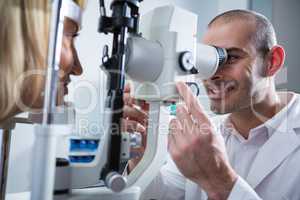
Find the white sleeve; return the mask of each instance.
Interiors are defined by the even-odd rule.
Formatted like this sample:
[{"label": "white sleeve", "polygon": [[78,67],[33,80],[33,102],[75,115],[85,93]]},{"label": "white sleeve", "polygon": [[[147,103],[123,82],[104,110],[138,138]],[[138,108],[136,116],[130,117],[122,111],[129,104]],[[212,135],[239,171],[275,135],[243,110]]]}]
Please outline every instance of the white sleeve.
[{"label": "white sleeve", "polygon": [[143,193],[140,199],[141,200],[149,200],[153,199],[158,200],[184,200],[185,190],[185,183],[186,181],[182,174],[179,171],[174,163],[171,159],[168,159],[167,163],[163,166],[159,173],[156,177],[146,189]]},{"label": "white sleeve", "polygon": [[251,186],[244,180],[240,177],[238,177],[238,179],[234,185],[234,186],[227,200],[235,200],[239,199],[246,200],[262,200],[257,194]]}]

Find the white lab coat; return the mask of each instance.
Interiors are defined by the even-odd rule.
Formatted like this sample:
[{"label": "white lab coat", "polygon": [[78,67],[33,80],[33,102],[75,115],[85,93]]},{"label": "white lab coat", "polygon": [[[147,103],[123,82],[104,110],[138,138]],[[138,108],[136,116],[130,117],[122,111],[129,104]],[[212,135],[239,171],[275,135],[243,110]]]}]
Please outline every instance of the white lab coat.
[{"label": "white lab coat", "polygon": [[[295,94],[294,100],[287,112],[287,116],[283,120],[279,121],[275,131],[265,144],[260,148],[246,177],[239,177],[230,194],[228,200],[257,200],[261,199],[268,200],[300,200],[300,96]],[[168,163],[162,168],[159,174],[144,193],[141,199],[146,200],[152,199],[163,200],[207,200],[207,195],[199,186],[183,177],[170,158]]]}]

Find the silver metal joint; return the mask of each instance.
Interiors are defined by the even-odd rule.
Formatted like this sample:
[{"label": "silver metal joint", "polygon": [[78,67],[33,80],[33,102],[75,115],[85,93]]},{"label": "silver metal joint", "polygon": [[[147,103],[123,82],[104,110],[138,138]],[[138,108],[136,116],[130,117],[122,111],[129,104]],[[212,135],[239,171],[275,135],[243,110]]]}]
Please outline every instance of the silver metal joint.
[{"label": "silver metal joint", "polygon": [[105,180],[106,186],[112,190],[114,192],[120,192],[124,190],[126,188],[127,184],[127,179],[123,176],[116,172],[112,172],[107,175]]}]

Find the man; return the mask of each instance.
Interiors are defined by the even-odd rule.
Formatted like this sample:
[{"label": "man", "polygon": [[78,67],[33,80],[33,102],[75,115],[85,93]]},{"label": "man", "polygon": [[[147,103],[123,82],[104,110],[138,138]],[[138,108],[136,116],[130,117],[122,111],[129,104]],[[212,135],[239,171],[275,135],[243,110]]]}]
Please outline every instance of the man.
[{"label": "man", "polygon": [[300,194],[300,173],[298,173],[300,162],[300,98],[298,94],[287,92],[277,92],[275,88],[275,76],[283,66],[285,55],[284,49],[276,43],[275,32],[271,23],[263,16],[254,12],[243,10],[232,10],[215,17],[209,24],[202,43],[226,48],[228,52],[228,61],[213,77],[203,82],[210,100],[211,110],[218,114],[230,114],[224,122],[221,129],[216,130],[198,102],[184,83],[177,84],[177,88],[185,103],[177,107],[176,119],[172,120],[170,124],[169,151],[172,159],[161,169],[160,173],[144,193],[143,199],[176,200],[197,200],[201,199],[222,200],[255,200],[259,199],[272,200],[300,200]]}]

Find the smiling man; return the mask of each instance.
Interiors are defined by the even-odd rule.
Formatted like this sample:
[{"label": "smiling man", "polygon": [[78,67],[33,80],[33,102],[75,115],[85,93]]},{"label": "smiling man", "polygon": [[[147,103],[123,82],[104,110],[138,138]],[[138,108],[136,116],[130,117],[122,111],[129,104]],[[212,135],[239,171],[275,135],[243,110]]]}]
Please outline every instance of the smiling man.
[{"label": "smiling man", "polygon": [[196,99],[185,84],[179,83],[177,88],[185,103],[177,107],[177,117],[170,123],[169,150],[171,157],[167,164],[161,169],[160,173],[144,193],[143,199],[176,200],[200,200],[204,199],[219,200],[256,200],[260,199],[271,200],[300,200],[299,186],[300,182],[300,175],[299,171],[300,161],[300,95],[290,92],[278,92],[275,88],[275,76],[283,66],[285,55],[284,49],[277,44],[274,28],[267,18],[255,12],[243,10],[232,10],[215,17],[209,24],[202,41],[206,44],[227,48],[229,58],[226,64],[211,78],[203,82],[210,100],[211,110],[217,114],[230,114],[222,124],[221,129],[216,129]]}]

